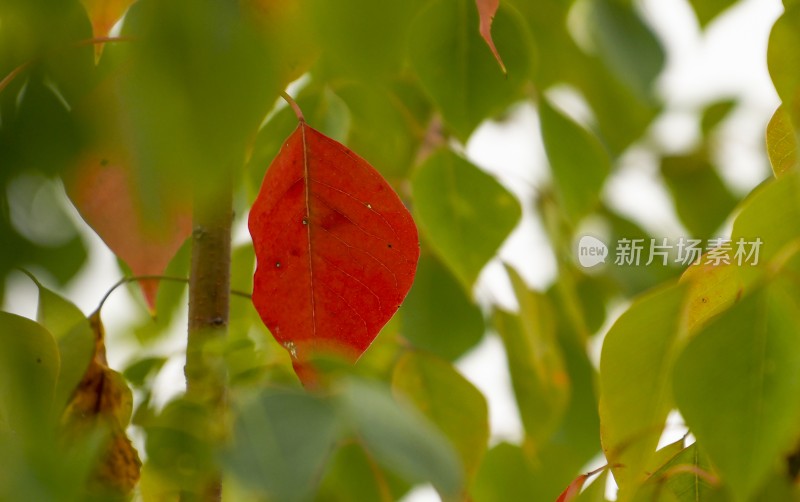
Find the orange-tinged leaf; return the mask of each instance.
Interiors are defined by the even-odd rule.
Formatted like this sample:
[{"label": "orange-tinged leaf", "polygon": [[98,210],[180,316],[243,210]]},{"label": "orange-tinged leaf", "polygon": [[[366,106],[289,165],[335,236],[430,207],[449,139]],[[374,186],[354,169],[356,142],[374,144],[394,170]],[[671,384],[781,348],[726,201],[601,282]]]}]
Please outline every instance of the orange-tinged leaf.
[{"label": "orange-tinged leaf", "polygon": [[[69,196],[83,218],[95,231],[114,253],[130,267],[134,275],[161,275],[191,232],[191,209],[177,204],[169,207],[157,223],[144,215],[140,204],[135,175],[128,157],[114,152],[88,152],[76,164],[76,168],[65,176],[65,185]],[[141,280],[140,284],[149,308],[154,309],[158,284],[158,280]]]},{"label": "orange-tinged leaf", "polygon": [[94,37],[100,37],[107,36],[112,28],[121,18],[128,8],[136,0],[81,0],[88,13],[92,24]]},{"label": "orange-tinged leaf", "polygon": [[95,335],[95,354],[64,413],[65,432],[74,437],[96,425],[100,424],[108,428],[110,435],[108,442],[96,467],[92,479],[93,488],[105,491],[109,489],[125,494],[131,494],[139,479],[141,464],[138,454],[125,432],[132,410],[132,394],[122,376],[108,367],[104,342],[104,330],[98,311],[89,318],[90,324]]},{"label": "orange-tinged leaf", "polygon": [[478,9],[480,19],[479,28],[480,34],[486,42],[495,58],[500,66],[503,73],[506,74],[507,70],[492,38],[491,28],[494,17],[499,7],[500,0],[476,0],[476,4]]},{"label": "orange-tinged leaf", "polygon": [[[108,36],[112,28],[121,18],[129,7],[136,0],[80,0],[86,9],[92,24],[93,36],[97,38]],[[95,46],[95,53],[98,58],[102,52],[103,47],[102,43]]]},{"label": "orange-tinged leaf", "polygon": [[302,120],[287,141],[267,171],[259,194],[250,212],[249,227],[253,240],[258,264],[254,279],[253,303],[273,335],[291,354],[299,375],[307,383],[311,378],[306,364],[316,353],[333,352],[355,360],[367,349],[380,330],[398,309],[412,284],[419,255],[418,232],[410,214],[398,196],[374,168],[347,148],[310,127]]},{"label": "orange-tinged leaf", "polygon": [[589,476],[586,474],[582,474],[575,478],[565,490],[560,495],[556,500],[556,502],[569,502],[574,500],[579,495],[582,488]]}]

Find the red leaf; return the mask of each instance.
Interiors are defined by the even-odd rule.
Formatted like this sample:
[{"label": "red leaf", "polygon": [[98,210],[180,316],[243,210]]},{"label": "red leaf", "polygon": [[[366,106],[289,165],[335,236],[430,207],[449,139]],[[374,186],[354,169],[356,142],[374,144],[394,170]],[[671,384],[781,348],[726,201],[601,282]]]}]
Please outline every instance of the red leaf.
[{"label": "red leaf", "polygon": [[478,9],[480,20],[479,30],[482,37],[483,37],[499,64],[503,73],[507,74],[506,68],[492,39],[491,30],[493,19],[499,7],[500,0],[476,0],[476,4]]},{"label": "red leaf", "polygon": [[[130,267],[134,275],[162,275],[167,266],[191,232],[191,212],[189,207],[171,207],[156,223],[142,213],[134,175],[129,161],[118,154],[103,155],[95,152],[83,156],[77,163],[76,168],[65,177],[65,187],[70,198],[82,216],[114,253]],[[158,280],[141,280],[140,285],[150,310],[154,312]]]},{"label": "red leaf", "polygon": [[582,474],[575,478],[560,496],[556,500],[556,502],[569,502],[575,499],[579,494],[584,484],[590,475],[587,474]]},{"label": "red leaf", "polygon": [[306,383],[312,377],[306,364],[315,353],[334,351],[354,361],[364,352],[401,304],[412,284],[419,255],[418,233],[411,216],[395,192],[374,168],[347,148],[310,127],[302,119],[297,128],[287,140],[267,171],[259,194],[250,212],[249,224],[258,264],[254,279],[253,303],[274,337],[291,353],[297,373]]}]

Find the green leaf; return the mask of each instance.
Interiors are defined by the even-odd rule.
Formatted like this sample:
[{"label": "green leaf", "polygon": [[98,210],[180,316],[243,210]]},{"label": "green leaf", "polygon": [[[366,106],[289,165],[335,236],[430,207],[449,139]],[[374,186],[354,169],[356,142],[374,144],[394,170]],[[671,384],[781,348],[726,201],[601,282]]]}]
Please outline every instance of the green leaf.
[{"label": "green leaf", "polygon": [[680,282],[688,284],[685,317],[687,332],[692,333],[716,315],[728,308],[740,299],[744,290],[744,285],[741,279],[736,263],[718,265],[701,263],[689,266],[681,277]]},{"label": "green leaf", "polygon": [[737,100],[729,99],[715,102],[706,107],[703,111],[701,118],[701,128],[704,137],[708,136],[720,123],[726,119],[737,104]]},{"label": "green leaf", "polygon": [[745,244],[760,239],[762,243],[758,255],[758,267],[748,264],[738,267],[738,272],[744,283],[745,288],[761,275],[768,264],[773,260],[785,255],[786,251],[793,249],[800,234],[800,173],[790,173],[778,179],[771,179],[754,190],[744,202],[734,223],[731,238],[734,250],[739,246],[735,245],[741,238]]},{"label": "green leaf", "polygon": [[42,326],[33,321],[10,313],[0,312],[0,430],[3,422],[13,431],[26,439],[34,439],[52,424],[47,421],[52,414],[60,363],[58,348],[52,335]]},{"label": "green leaf", "polygon": [[444,267],[438,259],[423,253],[418,264],[414,283],[399,312],[402,325],[402,333],[414,346],[431,352],[448,360],[454,360],[479,343],[483,336],[485,329],[483,316],[479,307],[472,302],[451,272]]},{"label": "green leaf", "polygon": [[353,380],[345,385],[339,397],[340,408],[356,434],[363,442],[366,449],[379,463],[396,472],[412,483],[430,481],[443,497],[456,497],[463,488],[463,468],[455,451],[449,441],[426,420],[412,409],[404,407],[393,400],[389,392],[374,384]]},{"label": "green leaf", "polygon": [[[796,49],[800,43],[800,3],[795,2],[787,3],[784,13],[774,24],[770,34],[767,57],[767,61],[769,72],[776,90],[782,101],[782,107],[790,115],[790,123],[800,123],[800,107],[798,101],[800,86],[800,54]],[[797,141],[797,133],[795,129],[795,141]]]},{"label": "green leaf", "polygon": [[602,145],[596,137],[549,104],[546,100],[541,100],[539,106],[542,136],[561,204],[572,219],[577,221],[590,212],[597,206],[602,185],[610,170],[610,158]]},{"label": "green leaf", "polygon": [[335,410],[330,402],[299,390],[267,389],[240,405],[234,429],[234,442],[225,454],[226,463],[231,471],[242,483],[272,499],[284,501],[307,500],[313,492],[323,470],[327,457],[332,450],[340,432],[340,422]]},{"label": "green leaf", "polygon": [[459,455],[465,470],[467,482],[473,477],[488,446],[489,434],[488,411],[486,400],[480,391],[476,388],[448,363],[435,357],[417,352],[409,352],[399,360],[395,368],[392,380],[392,387],[394,392],[408,398],[452,443]]},{"label": "green leaf", "polygon": [[690,232],[692,237],[706,239],[713,237],[716,231],[736,206],[737,200],[726,186],[711,164],[703,157],[696,155],[668,156],[663,158],[661,164],[661,173],[671,194],[678,216]]},{"label": "green leaf", "polygon": [[391,473],[386,471],[379,466],[375,462],[357,441],[340,446],[328,463],[327,470],[314,500],[318,502],[337,502],[368,501],[391,502],[402,498],[409,486]]},{"label": "green leaf", "polygon": [[522,500],[533,500],[532,495],[536,489],[535,481],[531,479],[531,466],[522,449],[518,446],[502,442],[492,448],[486,455],[471,491],[472,499],[476,502],[502,502]]},{"label": "green leaf", "polygon": [[591,0],[590,20],[594,42],[612,70],[639,95],[646,97],[652,95],[654,81],[661,71],[665,60],[664,49],[655,34],[636,11],[632,2],[622,2],[615,0]]},{"label": "green leaf", "polygon": [[[735,500],[746,501],[758,489],[773,465],[790,446],[800,431],[800,402],[795,398],[800,392],[800,339],[796,336],[800,331],[800,306],[797,302],[798,291],[779,282],[774,282],[750,295],[706,326],[687,346],[676,362],[674,368],[674,390],[676,402],[690,429],[718,469],[725,483],[730,486]],[[725,364],[711,364],[723,355]]]},{"label": "green leaf", "polygon": [[83,377],[95,352],[95,336],[88,319],[84,315],[74,304],[34,280],[39,290],[39,301],[37,315],[37,319],[51,334],[58,345],[60,357],[60,367],[54,400],[54,413],[60,414],[71,398],[76,387]]},{"label": "green leaf", "polygon": [[143,387],[145,383],[152,375],[157,374],[168,360],[166,357],[146,357],[135,361],[124,370],[123,375],[130,384],[135,387]]},{"label": "green leaf", "polygon": [[519,202],[495,179],[461,157],[447,150],[439,150],[428,158],[418,169],[412,179],[415,215],[422,232],[445,264],[452,270],[463,286],[470,293],[481,270],[494,255],[520,219],[521,211]]},{"label": "green leaf", "polygon": [[606,485],[608,480],[608,470],[606,469],[589,484],[580,494],[575,500],[575,502],[605,502]]},{"label": "green leaf", "polygon": [[685,286],[668,286],[649,293],[635,301],[611,328],[604,340],[600,364],[600,411],[603,448],[610,464],[625,466],[613,472],[622,492],[630,494],[634,487],[644,481],[650,460],[653,456],[667,416],[672,406],[671,390],[669,377],[680,332],[685,293]]},{"label": "green leaf", "polygon": [[637,502],[651,502],[654,496],[667,492],[680,502],[695,502],[699,500],[711,502],[721,502],[729,500],[725,493],[718,487],[719,481],[706,455],[701,451],[696,442],[678,453],[651,475],[647,482],[640,488],[633,500]]},{"label": "green leaf", "polygon": [[369,0],[349,0],[345,2],[330,2],[326,0],[313,0],[309,6],[312,20],[322,51],[321,59],[315,73],[321,73],[330,80],[338,78],[353,79],[371,84],[388,80],[403,71],[404,53],[410,24],[424,2],[420,0],[411,0],[400,2],[376,2]]},{"label": "green leaf", "polygon": [[767,125],[766,134],[766,144],[768,157],[774,174],[777,178],[791,171],[797,171],[798,167],[797,148],[797,137],[793,127],[791,117],[782,104],[776,110]]},{"label": "green leaf", "polygon": [[519,314],[513,314],[500,310],[495,313],[494,324],[504,344],[516,400],[527,436],[537,445],[546,441],[558,426],[569,401],[570,391],[570,381],[556,337],[556,326],[551,304],[544,295],[529,290],[517,273],[512,268],[507,268],[519,305]]},{"label": "green leaf", "polygon": [[[366,84],[352,82],[337,87],[336,92],[348,106],[352,117],[352,124],[347,144],[351,148],[392,181],[402,180],[412,168],[424,137],[431,109],[427,107],[423,110],[413,110],[405,101],[406,96],[401,96],[393,89],[380,87],[372,83]],[[421,91],[411,86],[406,86],[402,89],[406,94],[414,92],[419,95]],[[415,101],[421,101],[418,96]]]},{"label": "green leaf", "polygon": [[416,18],[410,29],[409,42],[409,60],[423,86],[441,113],[445,122],[460,141],[465,142],[476,127],[485,119],[499,114],[515,101],[521,98],[532,67],[532,44],[519,13],[502,3],[494,19],[492,33],[495,44],[506,65],[508,76],[504,76],[486,43],[481,38],[478,30],[479,20],[475,3],[470,0],[434,0]]},{"label": "green leaf", "polygon": [[694,10],[701,27],[706,27],[709,23],[712,20],[721,13],[738,2],[738,0],[690,0],[690,4]]}]

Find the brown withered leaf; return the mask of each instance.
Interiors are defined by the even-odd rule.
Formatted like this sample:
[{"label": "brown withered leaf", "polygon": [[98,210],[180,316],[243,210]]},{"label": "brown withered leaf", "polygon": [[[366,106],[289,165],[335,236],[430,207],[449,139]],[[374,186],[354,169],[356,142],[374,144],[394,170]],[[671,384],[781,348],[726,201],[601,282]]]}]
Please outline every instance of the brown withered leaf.
[{"label": "brown withered leaf", "polygon": [[110,432],[110,437],[90,481],[90,490],[111,491],[127,494],[131,493],[140,478],[141,462],[137,452],[125,432],[132,410],[132,394],[122,376],[108,366],[104,342],[104,329],[98,311],[88,318],[96,337],[95,354],[82,379],[76,389],[63,417],[65,432],[70,437],[77,437],[98,425],[106,427]]}]

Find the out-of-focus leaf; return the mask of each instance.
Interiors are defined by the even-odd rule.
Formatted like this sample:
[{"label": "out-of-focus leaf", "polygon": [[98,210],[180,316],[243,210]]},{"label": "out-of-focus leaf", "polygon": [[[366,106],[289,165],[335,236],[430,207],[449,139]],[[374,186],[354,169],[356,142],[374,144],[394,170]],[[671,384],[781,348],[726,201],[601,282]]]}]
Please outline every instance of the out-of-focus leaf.
[{"label": "out-of-focus leaf", "polygon": [[233,474],[247,486],[272,499],[285,501],[306,500],[313,491],[340,431],[340,423],[334,408],[330,402],[301,391],[269,389],[240,404],[234,430],[234,442],[225,453],[226,463]]},{"label": "out-of-focus leaf", "polygon": [[484,321],[481,311],[470,299],[455,277],[433,256],[423,254],[419,262],[414,284],[402,307],[399,312],[402,325],[402,333],[414,346],[431,352],[448,360],[455,360],[477,344],[482,338],[485,330]]},{"label": "out-of-focus leaf", "polygon": [[521,217],[521,209],[518,201],[495,179],[461,157],[447,150],[439,150],[428,158],[419,168],[412,179],[415,216],[423,234],[445,264],[450,268],[466,290],[470,292],[481,270],[495,254]]},{"label": "out-of-focus leaf", "polygon": [[352,442],[339,447],[328,463],[327,470],[314,500],[318,502],[349,502],[357,500],[361,501],[390,502],[401,499],[408,489],[408,485],[391,473],[381,468],[369,455],[360,443]]},{"label": "out-of-focus leaf", "polygon": [[[606,209],[603,213],[611,229],[608,241],[610,258],[607,260],[610,264],[607,274],[617,283],[624,294],[628,296],[633,296],[639,294],[680,274],[681,270],[668,260],[665,267],[657,256],[650,266],[645,265],[649,260],[649,253],[652,236],[640,226],[629,219]],[[620,242],[623,238],[632,241],[638,240],[643,249],[638,263],[618,265],[615,263],[620,251]]]},{"label": "out-of-focus leaf", "polygon": [[313,10],[311,2],[307,0],[277,1],[270,0],[239,0],[246,21],[254,27],[258,36],[262,39],[268,53],[269,60],[275,65],[278,75],[279,86],[284,87],[292,81],[302,76],[313,63],[319,54],[318,42],[312,34],[310,14]]},{"label": "out-of-focus leaf", "polygon": [[500,4],[500,0],[476,0],[480,20],[479,27],[479,31],[482,37],[489,47],[504,74],[506,74],[507,70],[492,38],[492,23]]},{"label": "out-of-focus leaf", "polygon": [[581,471],[589,461],[601,452],[600,429],[596,392],[597,374],[587,355],[585,347],[566,319],[567,314],[557,307],[558,317],[558,335],[571,384],[571,393],[569,403],[558,428],[544,443],[538,443],[526,437],[524,448],[530,459],[533,469],[530,475],[534,488],[530,500],[554,500]]},{"label": "out-of-focus leaf", "polygon": [[586,99],[592,110],[596,119],[598,136],[603,140],[612,156],[619,156],[635,141],[640,138],[651,122],[659,113],[660,105],[647,97],[642,95],[624,83],[601,61],[596,57],[584,59],[573,71],[577,74],[570,78]]},{"label": "out-of-focus leaf", "polygon": [[[81,0],[87,11],[93,27],[93,34],[95,38],[107,36],[112,28],[121,18],[127,9],[135,0]],[[102,44],[96,47],[102,47]]]},{"label": "out-of-focus leaf", "polygon": [[497,62],[475,28],[479,23],[477,10],[470,0],[437,0],[428,4],[416,18],[410,29],[409,42],[409,59],[423,86],[439,109],[445,122],[460,141],[465,142],[481,121],[502,112],[512,103],[523,96],[524,85],[530,75],[532,64],[532,43],[525,29],[524,21],[516,10],[503,4],[498,11],[493,24],[494,39],[498,50],[503,56],[508,72],[506,77],[497,68]]},{"label": "out-of-focus leaf", "polygon": [[776,21],[771,30],[768,47],[767,60],[769,72],[776,90],[782,101],[782,105],[791,118],[791,122],[797,123],[800,118],[800,104],[798,100],[800,85],[800,73],[797,69],[800,64],[800,54],[794,49],[800,42],[800,4],[794,2],[785,8],[783,15]]},{"label": "out-of-focus leaf", "polygon": [[412,486],[394,474],[386,470],[376,463],[365,450],[363,446],[357,443],[349,443],[339,448],[328,464],[329,469],[314,500],[320,502],[347,502],[353,500],[373,500],[377,502],[389,502],[402,499]]},{"label": "out-of-focus leaf", "polygon": [[613,0],[592,0],[589,20],[593,39],[604,58],[617,75],[641,96],[651,96],[653,83],[663,67],[665,59],[664,49],[656,36],[637,11],[633,3]]},{"label": "out-of-focus leaf", "polygon": [[690,232],[692,237],[704,239],[711,238],[736,205],[737,201],[709,162],[700,156],[670,156],[662,158],[661,173],[672,196],[678,216]]},{"label": "out-of-focus leaf", "polygon": [[608,470],[606,469],[598,476],[580,493],[576,499],[576,502],[606,502],[606,487],[608,479]]},{"label": "out-of-focus leaf", "polygon": [[[673,384],[676,402],[690,429],[709,456],[737,501],[748,501],[764,480],[773,465],[800,431],[800,404],[794,398],[800,391],[797,369],[800,365],[800,306],[797,301],[797,289],[778,280],[751,294],[707,325],[689,343],[675,363]],[[721,354],[725,354],[725,365],[710,365]]]},{"label": "out-of-focus leaf", "polygon": [[738,2],[738,0],[690,0],[690,4],[694,10],[701,27],[706,27],[709,23],[711,21],[721,13]]},{"label": "out-of-focus leaf", "polygon": [[313,73],[321,73],[330,78],[342,77],[354,79],[369,83],[388,79],[400,73],[403,68],[405,47],[410,23],[424,2],[420,0],[380,3],[369,0],[351,0],[347,2],[329,2],[325,0],[311,0],[310,6],[313,25],[323,51],[319,66]]},{"label": "out-of-focus leaf", "polygon": [[569,401],[570,381],[557,340],[554,314],[550,302],[544,295],[529,290],[520,276],[512,269],[507,267],[520,309],[517,315],[500,310],[495,313],[494,324],[502,339],[504,344],[515,395],[527,436],[536,444],[544,443],[558,426]]},{"label": "out-of-focus leaf", "polygon": [[[191,233],[191,210],[186,206],[166,204],[171,208],[162,215],[157,225],[143,211],[140,199],[142,187],[137,185],[136,172],[125,155],[114,151],[102,151],[89,154],[77,161],[75,169],[65,179],[68,194],[84,219],[98,234],[115,254],[129,266],[135,275],[162,275],[168,264]],[[159,280],[142,280],[140,284],[149,308],[154,310]]]},{"label": "out-of-focus leaf", "polygon": [[[184,398],[179,398],[168,403],[159,415],[145,423],[147,460],[147,466],[153,476],[161,480],[159,489],[166,500],[175,500],[182,489],[188,493],[197,489],[198,485],[210,477],[216,466],[216,449],[215,438],[220,437],[220,428],[224,425],[213,422],[207,407]],[[238,475],[239,471],[229,460],[228,465],[231,472]],[[255,469],[264,464],[248,463],[245,467]],[[250,450],[244,447],[239,450],[244,457]]]},{"label": "out-of-focus leaf", "polygon": [[400,88],[404,95],[399,94],[393,89],[380,87],[373,84],[349,83],[337,87],[336,92],[348,106],[352,119],[347,144],[372,164],[391,181],[398,181],[404,179],[412,167],[425,134],[430,110],[424,110],[420,117],[405,101],[411,92],[422,92],[409,84]]},{"label": "out-of-focus leaf", "polygon": [[533,494],[536,488],[535,482],[531,477],[532,468],[523,450],[518,446],[503,442],[495,446],[487,452],[471,491],[472,500],[476,502],[504,502],[514,500],[533,500]]},{"label": "out-of-focus leaf", "polygon": [[123,374],[126,380],[136,387],[142,387],[151,376],[158,373],[168,359],[163,357],[146,357],[136,361],[131,364],[124,370]]},{"label": "out-of-focus leaf", "polygon": [[716,101],[704,109],[701,116],[700,124],[704,137],[709,135],[716,127],[728,117],[737,104],[737,100],[732,99]]},{"label": "out-of-focus leaf", "polygon": [[472,479],[488,446],[489,435],[488,408],[484,396],[448,363],[435,357],[417,352],[409,352],[399,360],[395,368],[392,380],[392,386],[395,393],[408,398],[452,443],[459,455],[465,470],[467,484]]},{"label": "out-of-focus leaf", "polygon": [[39,302],[36,320],[52,334],[58,345],[61,363],[56,388],[54,403],[54,412],[60,415],[82,378],[94,354],[95,344],[95,338],[89,321],[85,316],[74,304],[45,287],[39,281],[34,279],[39,291]]},{"label": "out-of-focus leaf", "polygon": [[798,166],[797,149],[797,136],[794,130],[791,117],[783,106],[779,106],[774,113],[767,125],[766,132],[766,144],[768,157],[775,177],[780,177],[790,171],[797,171]]},{"label": "out-of-focus leaf", "polygon": [[453,447],[446,438],[421,416],[412,410],[402,406],[392,399],[390,393],[375,385],[352,380],[342,389],[339,399],[341,409],[357,436],[361,438],[366,449],[379,463],[396,472],[411,482],[431,482],[443,498],[457,496],[464,487],[463,467]]},{"label": "out-of-focus leaf", "polygon": [[601,436],[606,457],[612,466],[622,465],[613,472],[621,490],[621,498],[630,493],[645,480],[650,460],[653,456],[667,416],[672,406],[669,377],[681,333],[681,323],[686,287],[668,286],[647,294],[634,302],[612,327],[604,341],[600,364],[600,398]]},{"label": "out-of-focus leaf", "polygon": [[0,402],[0,418],[10,430],[27,439],[34,438],[50,425],[48,418],[52,416],[52,411],[60,365],[58,347],[52,335],[38,323],[10,313],[0,312]]},{"label": "out-of-focus leaf", "polygon": [[[202,201],[215,197],[218,189],[237,177],[252,139],[285,84],[279,71],[277,59],[271,59],[268,44],[259,33],[247,8],[237,2],[197,2],[181,0],[166,3],[155,0],[138,0],[128,11],[122,34],[137,39],[136,43],[115,45],[115,57],[108,61],[121,61],[128,73],[120,83],[118,91],[120,132],[126,145],[136,156],[136,174],[144,197],[142,202],[147,214],[157,214],[166,198],[189,192]],[[111,47],[107,47],[103,59],[111,55]]]},{"label": "out-of-focus leaf", "polygon": [[545,99],[539,103],[542,136],[561,204],[572,219],[578,221],[596,207],[602,185],[610,170],[610,158],[597,138],[550,105]]}]

